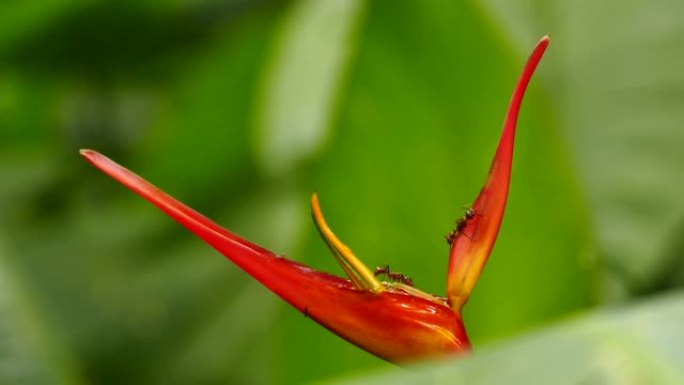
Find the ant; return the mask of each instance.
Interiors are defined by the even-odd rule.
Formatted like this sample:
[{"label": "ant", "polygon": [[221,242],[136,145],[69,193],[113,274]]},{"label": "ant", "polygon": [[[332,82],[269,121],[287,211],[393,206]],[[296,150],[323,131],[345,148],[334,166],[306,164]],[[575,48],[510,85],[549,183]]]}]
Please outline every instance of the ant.
[{"label": "ant", "polygon": [[[466,212],[464,216],[456,220],[456,228],[448,233],[445,237],[448,244],[451,245],[459,233],[462,233],[468,222],[470,220],[476,216],[477,212],[473,208],[469,208]],[[464,236],[469,237],[465,234],[464,232]]]},{"label": "ant", "polygon": [[375,268],[374,275],[377,276],[382,275],[386,275],[388,279],[394,281],[399,282],[408,286],[413,286],[413,281],[410,277],[403,274],[399,272],[391,272],[388,264],[379,266]]}]

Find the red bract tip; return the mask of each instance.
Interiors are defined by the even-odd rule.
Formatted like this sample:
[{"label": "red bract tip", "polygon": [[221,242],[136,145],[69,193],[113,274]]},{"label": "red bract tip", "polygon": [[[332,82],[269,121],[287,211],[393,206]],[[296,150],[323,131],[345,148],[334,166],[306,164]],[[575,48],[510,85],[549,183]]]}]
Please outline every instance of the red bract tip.
[{"label": "red bract tip", "polygon": [[505,119],[499,143],[484,186],[472,207],[471,218],[464,218],[464,225],[456,235],[451,246],[447,284],[448,299],[453,309],[458,312],[466,302],[487,260],[495,242],[503,216],[509,189],[515,131],[519,110],[528,84],[550,41],[548,34],[538,42],[527,62],[513,92]]}]

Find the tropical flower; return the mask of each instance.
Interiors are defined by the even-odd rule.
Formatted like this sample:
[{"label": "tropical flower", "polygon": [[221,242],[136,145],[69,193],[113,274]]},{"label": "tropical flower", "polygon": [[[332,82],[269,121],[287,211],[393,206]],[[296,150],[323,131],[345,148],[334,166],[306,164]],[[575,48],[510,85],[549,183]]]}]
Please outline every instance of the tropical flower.
[{"label": "tropical flower", "polygon": [[[250,275],[305,315],[353,344],[391,362],[401,362],[469,351],[471,347],[462,319],[461,313],[492,249],[502,220],[509,188],[513,147],[518,112],[529,81],[549,43],[549,36],[545,36],[538,43],[524,68],[512,96],[498,147],[485,184],[475,202],[457,222],[456,228],[447,237],[450,247],[446,298],[426,293],[412,286],[406,278],[388,282],[381,281],[329,228],[323,216],[316,193],[311,198],[312,215],[316,226],[347,278],[331,275],[277,255],[234,234],[178,201],[135,174],[93,150],[81,150],[82,156],[95,166],[156,206],[209,244]],[[387,268],[377,271],[387,273]]]}]

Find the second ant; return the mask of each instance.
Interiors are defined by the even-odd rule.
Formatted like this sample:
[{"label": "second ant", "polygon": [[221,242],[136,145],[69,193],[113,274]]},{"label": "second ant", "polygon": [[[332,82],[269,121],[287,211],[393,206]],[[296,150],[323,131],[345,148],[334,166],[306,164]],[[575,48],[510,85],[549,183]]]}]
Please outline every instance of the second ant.
[{"label": "second ant", "polygon": [[[448,244],[451,245],[455,239],[458,234],[461,233],[471,219],[477,215],[476,211],[472,208],[469,208],[466,212],[464,216],[456,220],[456,228],[448,233],[445,237]],[[468,237],[464,232],[464,236]]]},{"label": "second ant", "polygon": [[413,286],[413,282],[411,278],[399,272],[391,272],[388,264],[377,266],[374,272],[374,276],[385,275],[389,279],[396,282],[399,282],[408,286]]}]

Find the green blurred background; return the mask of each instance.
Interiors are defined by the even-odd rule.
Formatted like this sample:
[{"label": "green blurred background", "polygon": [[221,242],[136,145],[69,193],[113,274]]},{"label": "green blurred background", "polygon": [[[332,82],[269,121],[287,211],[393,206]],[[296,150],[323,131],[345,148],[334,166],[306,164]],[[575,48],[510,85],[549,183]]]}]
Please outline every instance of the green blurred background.
[{"label": "green blurred background", "polygon": [[[276,252],[329,272],[341,273],[310,222],[307,198],[316,190],[331,227],[370,267],[385,263],[412,276],[418,288],[444,294],[448,249],[443,237],[479,191],[491,161],[510,94],[526,56],[540,37],[552,31],[554,38],[522,107],[509,203],[496,247],[464,315],[474,345],[496,353],[499,341],[522,341],[521,355],[533,360],[558,340],[525,347],[526,334],[560,323],[559,340],[577,328],[567,318],[593,320],[607,308],[628,307],[684,285],[684,127],[684,3],[675,0],[546,2],[537,0],[425,1],[302,0],[298,1],[219,0],[169,1],[5,0],[0,7],[0,384],[292,384],[348,376],[369,370],[402,376],[399,370],[339,339],[289,307],[163,214],[84,162],[76,150],[89,147],[106,154],[233,231]],[[682,295],[669,293],[663,306],[643,308],[666,352],[652,371],[684,376],[668,359],[684,357],[684,338],[674,338],[659,322],[684,316]],[[494,354],[484,365],[494,374],[513,354]],[[566,367],[584,353],[561,350],[555,364]],[[598,367],[624,373],[622,361]],[[584,368],[612,355],[602,352]],[[622,322],[620,312],[605,322]]]}]

